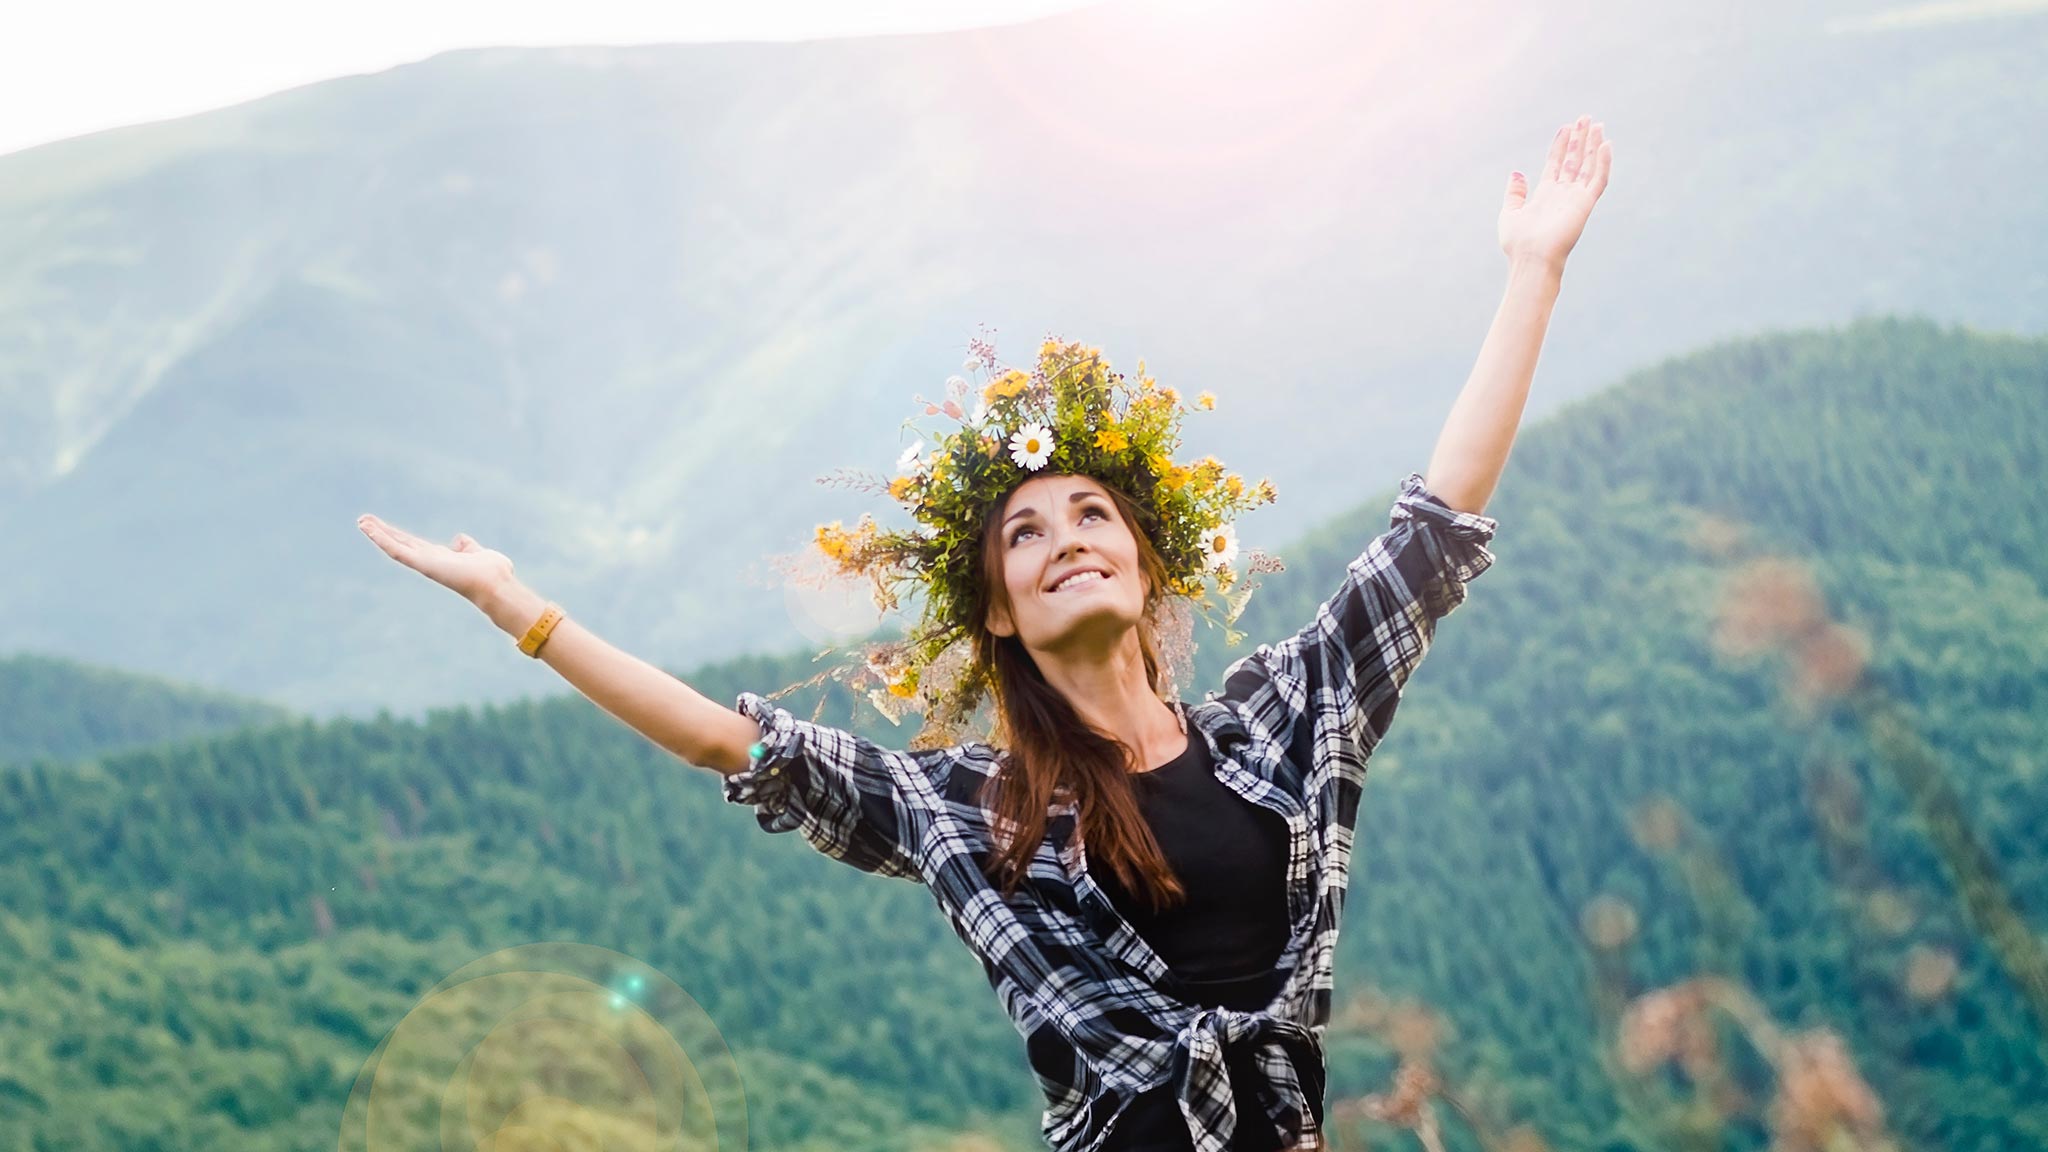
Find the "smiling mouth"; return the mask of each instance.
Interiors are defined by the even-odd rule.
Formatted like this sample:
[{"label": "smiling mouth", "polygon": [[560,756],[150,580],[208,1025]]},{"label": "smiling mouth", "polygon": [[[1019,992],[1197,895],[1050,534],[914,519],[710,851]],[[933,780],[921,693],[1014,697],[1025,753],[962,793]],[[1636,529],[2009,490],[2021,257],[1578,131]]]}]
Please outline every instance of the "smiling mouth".
[{"label": "smiling mouth", "polygon": [[1088,572],[1071,575],[1050,591],[1055,594],[1072,590],[1087,585],[1105,582],[1112,578],[1108,573],[1088,569]]}]

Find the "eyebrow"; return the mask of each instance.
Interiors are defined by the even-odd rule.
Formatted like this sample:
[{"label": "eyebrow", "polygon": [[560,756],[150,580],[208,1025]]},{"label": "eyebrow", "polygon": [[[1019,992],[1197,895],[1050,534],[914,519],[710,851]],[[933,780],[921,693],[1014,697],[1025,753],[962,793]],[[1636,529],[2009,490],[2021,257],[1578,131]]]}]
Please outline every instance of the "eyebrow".
[{"label": "eyebrow", "polygon": [[[1070,504],[1092,498],[1101,499],[1101,493],[1085,490],[1080,490],[1070,494],[1069,500]],[[1005,528],[1012,521],[1024,516],[1035,515],[1037,510],[1033,507],[1027,507],[1011,514],[1004,521]]]}]

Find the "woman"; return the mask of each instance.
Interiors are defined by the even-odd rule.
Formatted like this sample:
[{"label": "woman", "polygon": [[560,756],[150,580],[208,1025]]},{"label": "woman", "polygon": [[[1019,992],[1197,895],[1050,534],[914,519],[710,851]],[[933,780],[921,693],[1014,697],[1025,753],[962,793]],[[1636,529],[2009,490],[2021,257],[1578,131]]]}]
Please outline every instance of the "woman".
[{"label": "woman", "polygon": [[[876,670],[891,693],[930,705],[924,747],[901,752],[795,716],[753,692],[728,709],[586,631],[514,577],[511,560],[462,534],[443,547],[364,515],[358,525],[386,554],[462,595],[597,704],[682,760],[720,772],[726,799],[754,806],[763,829],[799,832],[821,852],[866,871],[921,881],[983,964],[1047,1097],[1043,1135],[1061,1152],[1323,1148],[1323,1028],[1330,1017],[1332,965],[1363,771],[1440,619],[1464,599],[1466,582],[1487,568],[1495,522],[1481,515],[1508,457],[1567,258],[1606,184],[1612,156],[1601,126],[1584,117],[1559,129],[1536,188],[1512,173],[1498,226],[1509,269],[1507,292],[1424,474],[1405,478],[1390,521],[1300,633],[1241,658],[1200,705],[1167,698],[1158,629],[1170,593],[1187,593],[1189,518],[1272,498],[1206,466],[1175,466],[1152,446],[1174,442],[1152,381],[1119,412],[1105,406],[1120,378],[1087,357],[1081,386],[1005,374],[983,396],[1005,406],[1037,398],[1074,425],[1008,424],[1010,449],[947,401],[962,429],[941,461],[918,461],[889,489],[926,519],[926,531],[891,536],[820,529],[820,544],[850,572],[895,568],[926,582],[928,630]],[[943,739],[984,694],[993,700],[1000,741]]]}]

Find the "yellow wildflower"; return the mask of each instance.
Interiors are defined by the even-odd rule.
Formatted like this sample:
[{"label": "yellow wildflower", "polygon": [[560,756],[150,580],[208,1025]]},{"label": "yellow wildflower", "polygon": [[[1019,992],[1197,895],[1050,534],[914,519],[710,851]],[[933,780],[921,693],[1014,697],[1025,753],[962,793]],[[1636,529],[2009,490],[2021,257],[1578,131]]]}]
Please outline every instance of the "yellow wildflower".
[{"label": "yellow wildflower", "polygon": [[900,501],[907,499],[911,494],[915,485],[915,478],[908,476],[899,476],[891,481],[889,487],[889,494],[894,498]]},{"label": "yellow wildflower", "polygon": [[918,682],[918,672],[914,669],[909,669],[900,678],[893,680],[888,684],[888,691],[894,696],[907,699],[915,695]]},{"label": "yellow wildflower", "polygon": [[818,526],[816,533],[816,544],[829,557],[843,562],[850,557],[850,542],[839,521],[835,521],[830,524]]},{"label": "yellow wildflower", "polygon": [[1213,410],[1215,405],[1215,397],[1212,392],[1204,391],[1198,395],[1197,405],[1204,410]]},{"label": "yellow wildflower", "polygon": [[1111,451],[1120,451],[1128,446],[1128,439],[1123,431],[1118,427],[1113,425],[1102,428],[1098,432],[1095,441],[1096,446]]},{"label": "yellow wildflower", "polygon": [[1225,491],[1233,498],[1242,496],[1244,489],[1242,478],[1238,475],[1232,474],[1225,481]]},{"label": "yellow wildflower", "polygon": [[1004,399],[1022,394],[1028,384],[1030,378],[1020,370],[1013,368],[989,384],[984,390],[983,397],[985,402],[992,404]]},{"label": "yellow wildflower", "polygon": [[1159,395],[1170,405],[1177,405],[1179,402],[1179,396],[1178,391],[1170,387],[1164,387],[1159,390]]},{"label": "yellow wildflower", "polygon": [[1187,485],[1194,476],[1193,470],[1180,466],[1172,466],[1161,476],[1160,485],[1168,491],[1175,491]]}]

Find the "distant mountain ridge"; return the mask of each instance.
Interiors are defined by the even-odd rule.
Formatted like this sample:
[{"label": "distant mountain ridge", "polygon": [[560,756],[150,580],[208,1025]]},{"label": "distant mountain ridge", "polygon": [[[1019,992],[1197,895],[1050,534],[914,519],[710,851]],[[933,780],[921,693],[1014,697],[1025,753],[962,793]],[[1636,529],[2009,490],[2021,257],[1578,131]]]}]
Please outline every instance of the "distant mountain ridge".
[{"label": "distant mountain ridge", "polygon": [[44,758],[66,760],[111,753],[286,719],[291,713],[273,704],[171,683],[158,679],[31,653],[0,657],[0,764]]},{"label": "distant mountain ridge", "polygon": [[997,30],[805,43],[461,52],[178,121],[111,132],[0,157],[0,533],[63,543],[0,568],[0,648],[76,656],[269,698],[316,715],[513,697],[550,689],[545,671],[506,657],[486,624],[383,561],[351,528],[365,509],[437,539],[465,530],[514,557],[534,585],[633,650],[677,666],[801,642],[807,622],[768,579],[766,555],[798,546],[811,525],[870,507],[810,481],[837,465],[888,467],[912,393],[938,389],[978,322],[1014,357],[1055,329],[1222,401],[1218,417],[1190,422],[1188,447],[1277,480],[1283,499],[1241,527],[1247,539],[1288,540],[1421,462],[1477,348],[1501,281],[1491,224],[1508,168],[1535,166],[1554,124],[1582,110],[1605,116],[1621,150],[1616,177],[1573,265],[1529,406],[1532,419],[1641,363],[1735,333],[1896,311],[2029,332],[2048,314],[2048,232],[2036,205],[2048,108],[2048,17],[1853,32],[1877,4],[1683,10],[1596,0],[1568,13],[1490,2],[1406,12],[1290,1],[1184,18],[1156,5],[1114,4]]}]

